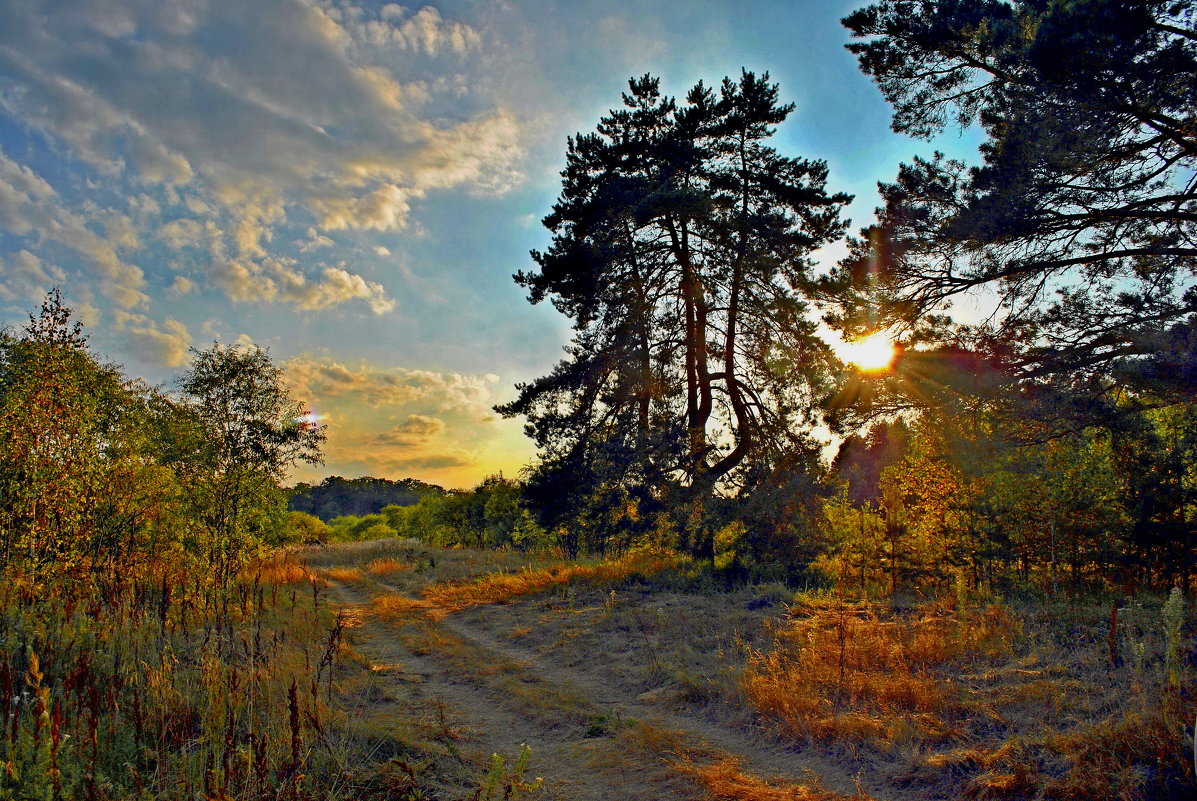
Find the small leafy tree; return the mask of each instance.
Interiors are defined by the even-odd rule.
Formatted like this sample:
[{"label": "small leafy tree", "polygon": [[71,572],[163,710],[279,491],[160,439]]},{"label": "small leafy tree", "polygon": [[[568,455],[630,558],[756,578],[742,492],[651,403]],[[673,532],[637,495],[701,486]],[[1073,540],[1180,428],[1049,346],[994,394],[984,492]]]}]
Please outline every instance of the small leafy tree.
[{"label": "small leafy tree", "polygon": [[150,468],[137,458],[138,410],[143,408],[135,386],[125,381],[117,369],[101,364],[90,350],[84,333],[55,289],[22,331],[0,333],[0,569],[19,564],[34,581],[101,568],[138,528],[120,525],[122,514],[138,502],[138,494],[122,492],[131,480],[135,485]]},{"label": "small leafy tree", "polygon": [[310,422],[304,406],[290,397],[281,372],[262,348],[226,347],[216,344],[204,351],[194,350],[191,367],[178,383],[183,395],[170,409],[165,424],[173,428],[174,436],[163,438],[174,450],[167,456],[179,476],[191,514],[201,523],[217,586],[226,586],[250,548],[271,528],[272,519],[284,513],[285,500],[279,488],[289,469],[298,463],[319,464],[325,437],[324,427]]}]

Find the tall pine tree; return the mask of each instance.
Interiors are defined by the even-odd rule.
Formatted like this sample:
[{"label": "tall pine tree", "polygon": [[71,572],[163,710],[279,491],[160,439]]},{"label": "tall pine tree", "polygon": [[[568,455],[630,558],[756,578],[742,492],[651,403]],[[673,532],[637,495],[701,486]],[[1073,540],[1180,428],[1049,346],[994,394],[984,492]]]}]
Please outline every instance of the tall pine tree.
[{"label": "tall pine tree", "polygon": [[712,494],[742,495],[774,470],[812,452],[806,435],[823,388],[827,350],[815,336],[802,293],[813,250],[843,235],[840,210],[850,197],[826,192],[826,164],[781,156],[766,141],[794,108],[778,103],[778,87],[747,71],[736,81],[725,79],[716,93],[699,82],[681,103],[660,93],[658,80],[647,75],[630,81],[623,107],[602,118],[596,132],[569,139],[562,194],[544,223],[554,235],[549,250],[531,254],[539,269],[516,275],[534,303],[548,298],[574,322],[575,337],[567,356],[550,375],[519,387],[519,398],[499,409],[506,416],[524,415],[542,459],[529,488],[552,508],[546,522],[583,518],[645,525],[644,516],[626,509],[683,503],[697,517]]}]

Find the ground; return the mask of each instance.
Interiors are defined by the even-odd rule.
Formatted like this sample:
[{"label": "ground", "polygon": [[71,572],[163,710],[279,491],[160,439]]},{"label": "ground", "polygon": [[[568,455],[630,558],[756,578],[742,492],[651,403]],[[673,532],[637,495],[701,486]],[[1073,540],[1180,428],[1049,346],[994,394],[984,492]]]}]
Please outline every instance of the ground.
[{"label": "ground", "polygon": [[817,799],[863,796],[860,779],[820,753],[780,738],[770,725],[756,718],[738,697],[738,676],[750,649],[762,642],[769,622],[781,618],[785,608],[759,588],[713,594],[673,591],[632,575],[617,582],[570,581],[484,603],[467,597],[437,604],[435,588],[505,570],[518,579],[515,554],[432,549],[413,541],[390,541],[333,546],[307,554],[308,562],[330,583],[331,601],[345,612],[350,646],[369,664],[374,685],[362,691],[359,714],[381,726],[419,714],[424,730],[462,760],[483,766],[497,753],[512,764],[524,743],[533,753],[526,780],[544,777],[537,798],[560,800],[738,798]]}]

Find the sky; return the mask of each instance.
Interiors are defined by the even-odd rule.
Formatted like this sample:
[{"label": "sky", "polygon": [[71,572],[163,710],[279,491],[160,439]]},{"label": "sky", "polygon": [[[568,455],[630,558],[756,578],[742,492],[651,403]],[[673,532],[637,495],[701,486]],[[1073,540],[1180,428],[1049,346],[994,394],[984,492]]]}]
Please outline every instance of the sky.
[{"label": "sky", "polygon": [[[497,471],[513,476],[535,455],[519,420],[501,420],[491,408],[514,397],[516,384],[549,372],[569,340],[569,324],[547,304],[532,306],[510,276],[533,265],[527,251],[547,246],[549,234],[539,223],[559,193],[567,136],[592,128],[619,100],[629,77],[652,73],[668,94],[682,95],[699,80],[713,85],[743,69],[769,74],[796,109],[771,142],[783,155],[828,161],[830,191],[851,191],[854,229],[871,222],[877,182],[894,178],[898,163],[934,147],[890,132],[890,108],[844,47],[848,37],[838,20],[864,3],[829,0],[623,0],[456,0],[432,5],[305,0],[0,0],[0,324],[21,325],[50,288],[58,285],[102,354],[155,384],[171,385],[196,349],[216,343],[262,345],[329,430],[324,465],[295,472],[296,480],[316,481],[327,475],[413,477],[451,487],[469,487]],[[968,133],[948,132],[933,146],[966,159],[977,144]]]}]

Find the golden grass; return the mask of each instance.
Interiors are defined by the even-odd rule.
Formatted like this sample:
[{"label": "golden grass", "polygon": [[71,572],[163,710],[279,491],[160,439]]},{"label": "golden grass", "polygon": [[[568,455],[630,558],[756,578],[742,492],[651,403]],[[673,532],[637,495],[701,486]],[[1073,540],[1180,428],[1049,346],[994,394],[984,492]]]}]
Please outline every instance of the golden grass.
[{"label": "golden grass", "polygon": [[414,566],[411,562],[404,562],[390,558],[380,558],[370,561],[366,567],[366,571],[374,576],[384,576],[399,572],[413,570]]},{"label": "golden grass", "polygon": [[1060,609],[1035,606],[1024,608],[1025,625],[1002,606],[960,610],[938,602],[898,615],[868,603],[838,604],[835,599],[793,607],[789,619],[775,630],[773,650],[752,652],[741,678],[746,699],[794,735],[885,761],[904,783],[936,788],[936,794],[973,799],[1059,798],[1176,799],[1197,797],[1190,725],[1197,714],[1197,687],[1191,670],[1173,687],[1163,678],[1163,640],[1149,617],[1124,633],[1140,650],[1139,664],[1111,665],[1105,610]]},{"label": "golden grass", "polygon": [[749,701],[760,710],[778,718],[792,731],[818,741],[877,742],[887,745],[913,730],[921,739],[942,740],[953,732],[952,718],[969,711],[959,687],[945,682],[938,668],[949,662],[1008,653],[1019,626],[1003,607],[992,605],[963,618],[943,604],[929,604],[910,617],[895,617],[868,603],[845,604],[829,603],[792,609],[788,623],[776,632],[776,648],[752,654],[743,676],[743,687]]},{"label": "golden grass", "polygon": [[301,583],[309,583],[313,580],[314,576],[306,566],[286,558],[279,558],[262,562],[245,572],[247,577],[252,576],[257,577],[263,584],[286,585]]},{"label": "golden grass", "polygon": [[860,789],[850,796],[825,788],[817,775],[808,771],[806,780],[799,784],[791,784],[780,778],[764,779],[746,771],[743,759],[711,746],[683,731],[641,721],[634,721],[619,736],[621,753],[637,752],[650,755],[661,762],[673,775],[684,777],[694,785],[684,790],[686,797],[703,797],[717,801],[874,801]]},{"label": "golden grass", "polygon": [[355,568],[335,567],[324,569],[324,573],[327,578],[335,581],[348,583],[353,582],[360,581],[362,577],[361,571]]},{"label": "golden grass", "polygon": [[870,801],[870,797],[859,790],[851,796],[823,788],[815,776],[806,784],[789,785],[775,781],[771,782],[745,772],[742,760],[729,756],[724,756],[716,761],[703,765],[680,763],[678,769],[697,777],[711,798],[721,801]]},{"label": "golden grass", "polygon": [[557,564],[539,569],[528,568],[512,573],[489,573],[472,581],[435,584],[425,588],[422,593],[425,600],[437,611],[447,613],[475,606],[499,603],[515,597],[541,593],[553,587],[576,582],[608,582],[624,579],[634,574],[651,575],[679,564],[679,557],[669,553],[641,552],[623,558],[591,564]]},{"label": "golden grass", "polygon": [[[372,602],[373,610],[382,617],[405,622],[420,614],[437,621],[452,613],[476,606],[502,603],[513,598],[545,592],[552,588],[576,582],[598,583],[621,580],[635,574],[650,575],[677,565],[680,558],[672,554],[643,552],[619,559],[590,564],[559,563],[538,569],[526,568],[517,572],[491,572],[470,580],[439,582],[424,587],[418,600],[395,594],[376,596]],[[331,577],[334,573],[330,570],[326,573]]]},{"label": "golden grass", "polygon": [[430,605],[425,601],[413,599],[397,594],[387,594],[374,597],[370,603],[372,611],[382,618],[391,620],[395,622],[410,622],[431,611]]}]

